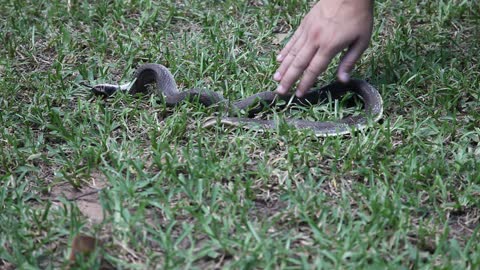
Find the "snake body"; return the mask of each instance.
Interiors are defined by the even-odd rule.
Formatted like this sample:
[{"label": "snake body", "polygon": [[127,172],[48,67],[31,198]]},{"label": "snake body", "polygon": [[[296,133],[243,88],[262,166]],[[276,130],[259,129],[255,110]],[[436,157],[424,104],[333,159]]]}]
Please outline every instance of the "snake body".
[{"label": "snake body", "polygon": [[92,91],[96,94],[110,95],[118,91],[127,91],[132,94],[141,93],[150,93],[148,85],[153,85],[153,92],[164,99],[167,106],[177,106],[186,100],[197,101],[205,106],[211,106],[222,102],[230,113],[242,111],[246,112],[248,117],[225,117],[218,119],[211,119],[204,123],[205,127],[214,125],[218,122],[229,125],[260,129],[275,129],[277,124],[272,120],[264,120],[252,118],[266,107],[272,106],[279,100],[289,103],[307,106],[323,102],[330,95],[332,99],[338,99],[350,91],[358,95],[364,102],[364,113],[360,115],[348,116],[337,121],[318,122],[299,119],[286,119],[287,123],[299,129],[311,129],[316,136],[332,136],[346,134],[354,130],[361,130],[368,126],[369,121],[376,122],[382,117],[383,109],[383,102],[380,94],[374,87],[362,80],[352,79],[346,84],[335,82],[319,89],[311,89],[301,98],[290,95],[280,95],[272,91],[260,92],[231,104],[218,93],[203,89],[196,88],[184,91],[179,91],[173,76],[167,68],[159,64],[143,64],[135,70],[134,80],[130,83],[122,85],[106,84],[99,84],[92,87]]}]

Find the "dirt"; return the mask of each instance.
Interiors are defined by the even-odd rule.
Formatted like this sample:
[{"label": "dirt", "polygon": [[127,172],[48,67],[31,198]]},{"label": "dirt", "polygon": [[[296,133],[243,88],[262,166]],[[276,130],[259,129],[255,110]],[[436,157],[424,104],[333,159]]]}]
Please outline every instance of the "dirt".
[{"label": "dirt", "polygon": [[62,206],[61,198],[74,202],[83,215],[93,224],[97,224],[102,222],[104,217],[102,205],[99,200],[99,192],[108,187],[108,183],[103,175],[99,173],[92,173],[91,177],[87,183],[79,189],[75,188],[68,182],[57,185],[52,188],[49,198],[56,205]]}]

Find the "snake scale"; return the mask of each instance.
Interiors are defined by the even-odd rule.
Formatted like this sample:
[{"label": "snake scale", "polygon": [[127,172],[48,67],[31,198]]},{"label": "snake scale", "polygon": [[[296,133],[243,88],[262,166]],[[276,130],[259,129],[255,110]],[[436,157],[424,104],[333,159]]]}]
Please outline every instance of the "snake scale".
[{"label": "snake scale", "polygon": [[299,98],[292,95],[280,95],[272,91],[259,92],[244,99],[231,103],[216,92],[198,88],[182,91],[178,90],[174,77],[167,68],[159,64],[143,64],[136,69],[133,82],[122,85],[106,84],[99,84],[92,87],[93,93],[110,96],[117,91],[127,91],[131,94],[151,92],[149,85],[153,85],[153,92],[164,99],[167,106],[177,106],[186,100],[197,101],[205,106],[223,103],[230,114],[245,111],[248,117],[225,117],[218,119],[210,119],[204,123],[204,128],[218,123],[249,128],[264,129],[275,129],[277,124],[274,120],[265,120],[252,118],[266,107],[273,106],[279,100],[283,100],[285,104],[291,103],[303,106],[311,106],[328,99],[329,95],[333,99],[338,99],[350,91],[359,96],[364,101],[364,112],[359,115],[348,116],[337,121],[318,122],[299,119],[285,119],[287,123],[299,129],[311,129],[317,137],[330,136],[347,134],[354,130],[361,130],[368,126],[369,121],[376,122],[382,117],[383,109],[383,102],[381,96],[377,90],[365,81],[352,78],[348,84],[335,82],[321,88],[309,90],[303,97]]}]

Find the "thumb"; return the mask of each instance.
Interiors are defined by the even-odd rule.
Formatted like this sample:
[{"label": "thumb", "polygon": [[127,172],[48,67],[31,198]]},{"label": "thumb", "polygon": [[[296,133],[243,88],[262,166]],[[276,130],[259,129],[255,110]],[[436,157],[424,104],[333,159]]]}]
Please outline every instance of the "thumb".
[{"label": "thumb", "polygon": [[350,72],[352,71],[355,64],[361,56],[368,46],[368,42],[366,43],[361,42],[357,41],[352,44],[344,55],[339,65],[337,76],[340,82],[347,83],[350,79]]}]

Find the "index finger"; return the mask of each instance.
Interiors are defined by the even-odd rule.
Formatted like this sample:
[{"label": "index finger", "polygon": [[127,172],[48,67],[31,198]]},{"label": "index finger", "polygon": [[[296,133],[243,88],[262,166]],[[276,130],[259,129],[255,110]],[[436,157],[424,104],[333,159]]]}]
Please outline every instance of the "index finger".
[{"label": "index finger", "polygon": [[287,44],[281,51],[278,55],[277,57],[277,61],[282,62],[289,53],[290,49],[295,45],[298,40],[299,40],[303,33],[303,24],[301,24]]}]

